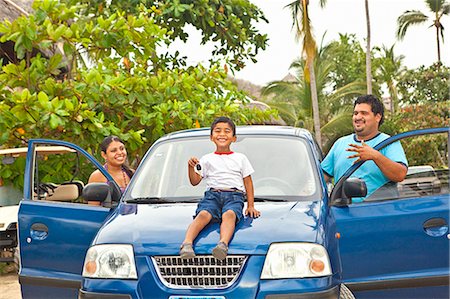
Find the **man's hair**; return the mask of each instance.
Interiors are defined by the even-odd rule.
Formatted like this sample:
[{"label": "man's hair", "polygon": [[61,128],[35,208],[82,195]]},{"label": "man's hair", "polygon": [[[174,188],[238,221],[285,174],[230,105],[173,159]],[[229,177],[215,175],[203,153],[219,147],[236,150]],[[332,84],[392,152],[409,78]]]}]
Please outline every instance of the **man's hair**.
[{"label": "man's hair", "polygon": [[371,107],[372,112],[376,115],[376,114],[380,114],[381,116],[380,123],[379,121],[379,126],[381,126],[384,121],[384,106],[382,102],[376,97],[373,95],[362,95],[364,96],[360,96],[355,100],[354,105],[354,109],[357,104],[360,104],[365,103],[370,105]]},{"label": "man's hair", "polygon": [[233,136],[237,135],[236,134],[236,127],[234,123],[231,119],[227,117],[222,116],[216,118],[211,125],[211,129],[210,134],[212,135],[214,129],[218,123],[225,123],[229,124],[232,129],[233,133]]}]

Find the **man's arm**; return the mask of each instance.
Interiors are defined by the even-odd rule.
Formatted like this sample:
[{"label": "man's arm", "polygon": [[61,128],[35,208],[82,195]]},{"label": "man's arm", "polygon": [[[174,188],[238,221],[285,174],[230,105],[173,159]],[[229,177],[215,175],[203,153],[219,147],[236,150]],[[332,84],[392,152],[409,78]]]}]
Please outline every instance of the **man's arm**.
[{"label": "man's arm", "polygon": [[379,154],[375,160],[374,158],[374,161],[386,177],[390,180],[395,182],[399,182],[403,181],[406,176],[407,172],[407,168],[405,165],[391,160],[377,151]]},{"label": "man's arm", "polygon": [[323,171],[324,177],[326,182],[329,183],[331,182],[332,177],[331,177]]},{"label": "man's arm", "polygon": [[393,161],[388,158],[378,151],[369,146],[362,141],[361,145],[354,144],[350,144],[350,148],[347,149],[347,151],[355,152],[355,154],[348,157],[349,158],[359,158],[353,163],[356,163],[360,161],[373,160],[385,176],[390,180],[395,182],[399,182],[403,181],[406,176],[407,172],[407,168],[404,164]]}]

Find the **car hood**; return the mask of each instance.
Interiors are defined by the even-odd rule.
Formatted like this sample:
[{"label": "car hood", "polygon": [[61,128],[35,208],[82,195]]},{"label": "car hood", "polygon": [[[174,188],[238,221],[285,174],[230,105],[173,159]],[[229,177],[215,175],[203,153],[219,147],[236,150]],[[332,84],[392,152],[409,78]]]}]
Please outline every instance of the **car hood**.
[{"label": "car hood", "polygon": [[[133,244],[136,255],[173,255],[178,253],[180,245],[184,239],[185,232],[192,220],[196,209],[196,204],[179,203],[175,204],[130,204],[122,203],[117,209],[116,213],[107,221],[99,231],[93,244],[118,243],[126,243]],[[235,234],[230,244],[229,254],[265,254],[270,244],[276,242],[300,241],[305,242],[321,242],[318,238],[323,235],[323,223],[320,219],[321,202],[315,201],[299,202],[256,203],[257,209],[261,211],[261,217],[256,219],[245,217],[238,223]],[[195,242],[195,249],[198,254],[209,254],[219,239],[219,223],[214,223],[209,225],[200,233]]]}]

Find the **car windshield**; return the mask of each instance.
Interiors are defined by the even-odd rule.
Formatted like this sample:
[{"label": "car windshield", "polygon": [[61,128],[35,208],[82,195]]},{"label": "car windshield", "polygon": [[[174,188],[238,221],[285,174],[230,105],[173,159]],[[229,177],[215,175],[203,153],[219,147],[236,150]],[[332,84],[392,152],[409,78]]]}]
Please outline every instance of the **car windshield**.
[{"label": "car windshield", "polygon": [[[246,155],[250,161],[255,171],[252,175],[256,201],[292,201],[317,199],[320,197],[319,178],[316,170],[313,166],[310,146],[304,139],[296,137],[262,136],[255,135],[245,136],[239,135],[236,143],[232,143],[232,150]],[[215,150],[214,145],[207,136],[200,137],[184,138],[165,141],[154,146],[143,162],[135,176],[133,183],[129,187],[124,197],[126,201],[140,201],[149,203],[183,202],[190,202],[201,198],[207,185],[203,182],[196,186],[192,186],[189,181],[187,167],[188,159],[193,156],[200,157]]]}]

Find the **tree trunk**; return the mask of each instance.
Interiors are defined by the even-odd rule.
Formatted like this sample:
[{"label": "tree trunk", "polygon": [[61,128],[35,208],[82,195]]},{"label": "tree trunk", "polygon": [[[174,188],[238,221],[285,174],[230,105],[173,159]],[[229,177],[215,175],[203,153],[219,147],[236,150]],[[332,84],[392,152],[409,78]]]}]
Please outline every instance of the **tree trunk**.
[{"label": "tree trunk", "polygon": [[371,48],[370,43],[371,37],[370,22],[369,9],[369,5],[368,0],[365,0],[366,23],[367,25],[367,36],[366,57],[366,72],[367,88],[367,92],[368,94],[372,94],[372,83],[371,62]]},{"label": "tree trunk", "polygon": [[439,32],[439,28],[440,27],[436,26],[436,31],[437,43],[437,47],[438,61],[438,65],[442,64],[441,63],[440,52],[440,43]]},{"label": "tree trunk", "polygon": [[321,149],[322,148],[321,129],[319,113],[319,109],[317,91],[316,80],[315,76],[314,63],[313,59],[311,59],[307,58],[308,68],[310,79],[311,96],[313,115],[314,129],[316,140]]}]

